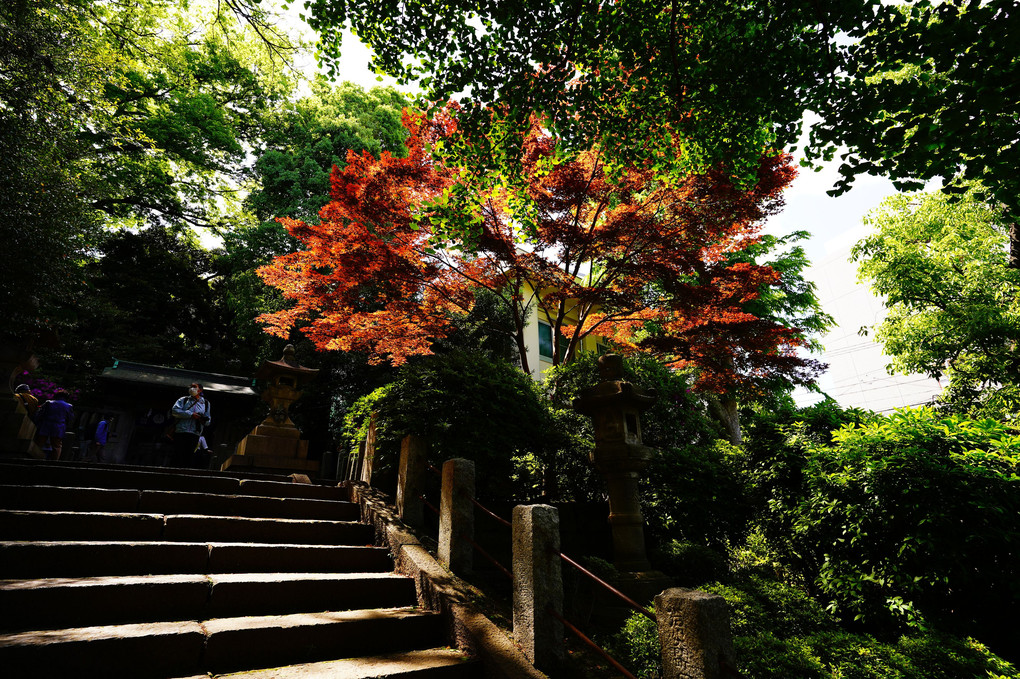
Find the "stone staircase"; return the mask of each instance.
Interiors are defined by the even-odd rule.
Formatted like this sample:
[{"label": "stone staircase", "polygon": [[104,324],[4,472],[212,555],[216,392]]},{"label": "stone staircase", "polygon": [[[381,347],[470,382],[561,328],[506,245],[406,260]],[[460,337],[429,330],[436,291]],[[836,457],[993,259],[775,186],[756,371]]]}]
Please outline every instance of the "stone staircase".
[{"label": "stone staircase", "polygon": [[478,676],[478,666],[448,647],[438,615],[418,609],[414,581],[395,573],[386,549],[373,546],[373,527],[359,522],[359,509],[340,488],[289,482],[287,477],[25,461],[0,461],[0,674],[6,677],[129,677],[133,679],[219,676],[240,673],[251,679],[415,676],[457,679]]}]

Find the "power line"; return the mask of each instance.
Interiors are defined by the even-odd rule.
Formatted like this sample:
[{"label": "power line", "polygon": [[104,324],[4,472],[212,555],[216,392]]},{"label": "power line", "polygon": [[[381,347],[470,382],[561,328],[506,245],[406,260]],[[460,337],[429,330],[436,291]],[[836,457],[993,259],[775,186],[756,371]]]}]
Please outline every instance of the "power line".
[{"label": "power line", "polygon": [[897,385],[881,385],[858,390],[854,388],[847,389],[842,392],[837,392],[836,396],[844,396],[853,393],[861,393],[884,389],[889,389],[898,386],[906,386],[912,384],[924,384],[930,381],[927,379],[917,380],[908,382],[904,382]]},{"label": "power line", "polygon": [[901,408],[914,407],[925,405],[931,405],[931,400],[917,403],[900,406],[896,406],[875,411],[877,413],[881,413],[890,412]]}]

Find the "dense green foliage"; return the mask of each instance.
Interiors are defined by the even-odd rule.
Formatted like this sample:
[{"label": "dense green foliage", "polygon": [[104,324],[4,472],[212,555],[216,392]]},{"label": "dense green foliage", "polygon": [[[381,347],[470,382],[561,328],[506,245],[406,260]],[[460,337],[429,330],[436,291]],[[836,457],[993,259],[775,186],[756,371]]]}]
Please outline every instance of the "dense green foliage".
[{"label": "dense green foliage", "polygon": [[947,375],[950,385],[941,400],[954,410],[1007,418],[1016,417],[1020,384],[1020,360],[1015,349],[1020,336],[1020,304],[1017,300],[1020,273],[1008,265],[1009,226],[997,207],[979,199],[976,186],[958,200],[952,202],[943,194],[894,195],[867,219],[876,231],[853,247],[853,258],[859,262],[859,275],[870,282],[873,290],[884,297],[887,315],[877,328],[876,337],[892,360],[891,368],[903,373],[924,373],[937,378]]},{"label": "dense green foliage", "polygon": [[98,231],[99,219],[79,196],[84,183],[69,161],[79,153],[74,121],[84,116],[91,103],[83,96],[68,97],[64,87],[80,92],[94,92],[97,87],[90,71],[102,57],[95,53],[81,12],[56,13],[36,10],[26,2],[13,2],[0,5],[0,131],[0,234],[5,246],[5,264],[0,273],[0,309],[5,310],[5,332],[34,331],[52,324],[68,291],[57,282],[75,281],[77,265]]},{"label": "dense green foliage", "polygon": [[348,152],[368,152],[377,157],[385,151],[399,157],[407,155],[404,143],[406,131],[401,122],[402,109],[409,104],[405,97],[391,88],[378,87],[367,91],[351,83],[331,84],[321,78],[312,81],[310,94],[275,110],[267,117],[265,133],[259,141],[260,152],[252,171],[257,186],[247,197],[246,204],[261,222],[287,217],[305,220],[313,219],[329,199],[329,177],[332,166],[345,167]]},{"label": "dense green foliage", "polygon": [[[263,40],[246,30],[225,5],[160,0],[96,3],[84,0],[17,0],[0,6],[0,145],[0,235],[9,246],[10,263],[0,275],[0,298],[13,334],[39,329],[68,330],[77,316],[77,301],[86,292],[82,267],[101,247],[100,226],[221,226],[236,204],[246,153],[260,134],[262,115],[288,93],[292,83]],[[269,14],[253,7],[247,18],[264,26]],[[280,50],[292,49],[286,38],[271,31]]]},{"label": "dense green foliage", "polygon": [[831,446],[809,447],[804,499],[791,508],[795,542],[814,546],[814,558],[821,562],[816,582],[819,594],[840,617],[861,620],[878,631],[932,623],[944,629],[967,630],[1000,648],[1020,646],[1020,637],[1013,622],[1020,604],[1020,593],[1016,586],[1020,572],[1020,436],[997,421],[942,418],[929,409],[899,412],[885,419],[835,432]]},{"label": "dense green foliage", "polygon": [[816,114],[807,151],[808,159],[831,159],[839,148],[843,162],[837,192],[845,191],[860,173],[886,174],[908,189],[927,179],[980,178],[1013,218],[1019,213],[1017,82],[1020,65],[1008,43],[1019,17],[1013,0],[912,0],[895,4],[872,0],[801,0],[782,2],[716,2],[644,0],[604,3],[524,1],[507,4],[462,0],[410,0],[394,6],[366,0],[308,0],[310,22],[320,33],[325,60],[334,67],[339,63],[341,31],[349,26],[374,52],[374,67],[406,83],[417,80],[432,103],[459,96],[465,108],[466,141],[456,150],[479,170],[511,166],[530,116],[537,113],[571,152],[597,145],[622,162],[651,162],[663,174],[678,177],[724,162],[739,177],[747,178],[762,147],[797,145],[805,110]]},{"label": "dense green foliage", "polygon": [[[1014,678],[1020,676],[1016,668],[996,656],[978,641],[920,629],[884,642],[866,633],[844,631],[830,613],[798,588],[778,581],[775,577],[748,571],[738,573],[725,584],[703,583],[702,590],[723,596],[730,606],[730,617],[738,670],[749,679],[952,679],[975,677]],[[653,622],[635,612],[608,642],[613,653],[639,677],[650,679],[661,676],[658,636]]]},{"label": "dense green foliage", "polygon": [[510,363],[493,360],[481,352],[454,351],[408,362],[395,373],[393,381],[359,400],[347,412],[343,435],[350,446],[355,446],[366,436],[372,412],[376,413],[376,456],[372,471],[385,477],[395,469],[402,437],[411,434],[421,437],[430,448],[430,463],[438,467],[447,459],[458,457],[474,460],[477,467],[477,487],[479,495],[503,498],[518,497],[518,471],[515,458],[541,448],[546,419],[536,386],[530,378]]},{"label": "dense green foliage", "polygon": [[904,410],[883,418],[840,409],[829,403],[808,409],[803,417],[793,411],[759,418],[749,432],[743,464],[750,503],[759,510],[755,520],[776,559],[796,581],[846,623],[888,639],[908,629],[935,628],[960,634],[972,634],[1001,653],[1020,647],[1012,621],[1020,605],[1020,592],[1016,591],[1020,523],[1016,509],[1020,504],[1020,437],[1010,426],[994,421],[941,416],[930,409]]},{"label": "dense green foliage", "polygon": [[1020,63],[1009,43],[1020,18],[1017,5],[1009,0],[981,2],[956,0],[884,3],[867,32],[860,34],[860,41],[847,46],[846,71],[820,111],[821,121],[812,127],[808,156],[831,156],[835,146],[846,146],[837,193],[847,190],[856,176],[869,173],[890,176],[900,190],[920,189],[925,181],[939,178],[952,191],[960,190],[959,179],[982,181],[995,202],[1005,207],[1000,215],[1015,224],[1020,211],[1020,181],[1015,170],[1020,160],[1020,150],[1014,142],[1018,131],[1017,109],[1020,96],[1012,85],[1020,75]]}]

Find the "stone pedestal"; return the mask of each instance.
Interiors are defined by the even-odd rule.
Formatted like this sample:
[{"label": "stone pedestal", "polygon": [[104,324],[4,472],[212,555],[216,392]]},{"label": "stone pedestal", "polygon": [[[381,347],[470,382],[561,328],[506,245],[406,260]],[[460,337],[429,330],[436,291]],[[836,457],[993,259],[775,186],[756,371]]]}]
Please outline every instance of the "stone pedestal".
[{"label": "stone pedestal", "polygon": [[289,416],[289,406],[301,396],[300,387],[315,376],[319,371],[300,366],[294,357],[295,351],[293,345],[287,345],[280,361],[265,361],[256,373],[255,378],[269,380],[269,386],[261,396],[272,408],[267,418],[247,435],[238,445],[234,453],[220,466],[222,471],[230,468],[272,473],[301,473],[310,476],[318,475],[320,463],[315,460],[308,460],[308,442],[300,438],[300,432]]},{"label": "stone pedestal", "polygon": [[224,462],[221,469],[234,468],[247,468],[253,470],[288,471],[306,473],[317,473],[320,462],[307,459],[308,441],[301,439],[299,430],[295,427],[285,427],[270,425],[263,423],[254,428],[238,445],[233,455]]}]

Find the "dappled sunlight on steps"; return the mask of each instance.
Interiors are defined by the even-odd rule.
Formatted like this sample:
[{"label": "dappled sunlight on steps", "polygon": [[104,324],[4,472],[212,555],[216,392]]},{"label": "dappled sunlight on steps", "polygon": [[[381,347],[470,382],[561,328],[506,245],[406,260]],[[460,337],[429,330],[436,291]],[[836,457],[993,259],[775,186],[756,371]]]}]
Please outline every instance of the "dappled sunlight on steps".
[{"label": "dappled sunlight on steps", "polygon": [[241,672],[252,678],[428,676],[466,679],[478,674],[477,665],[450,648],[435,614],[418,609],[413,580],[395,573],[386,549],[374,547],[372,527],[359,523],[359,512],[340,488],[292,483],[285,477],[144,470],[94,466],[25,462],[0,462],[0,654],[4,677],[87,677],[176,678]]}]

